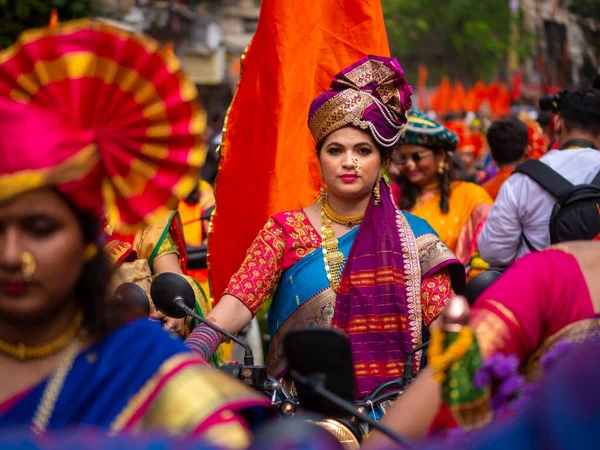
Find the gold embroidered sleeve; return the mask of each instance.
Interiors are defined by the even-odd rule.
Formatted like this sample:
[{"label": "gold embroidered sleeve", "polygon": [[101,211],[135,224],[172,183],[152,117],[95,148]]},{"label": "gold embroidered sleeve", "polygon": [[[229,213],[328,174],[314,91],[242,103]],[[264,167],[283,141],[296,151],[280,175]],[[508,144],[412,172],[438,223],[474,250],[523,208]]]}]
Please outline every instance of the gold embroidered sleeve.
[{"label": "gold embroidered sleeve", "polygon": [[246,305],[254,316],[262,304],[274,291],[280,279],[283,268],[283,259],[286,242],[285,234],[283,228],[270,219],[253,242],[240,269],[231,279],[225,293],[236,297]]},{"label": "gold embroidered sleeve", "polygon": [[179,254],[179,251],[170,233],[167,233],[161,244],[157,253],[155,259],[157,259],[162,256],[170,254]]},{"label": "gold embroidered sleeve", "polygon": [[448,303],[455,295],[451,285],[450,275],[445,268],[424,279],[422,284],[421,303],[422,303],[423,319],[427,328],[439,316]]}]

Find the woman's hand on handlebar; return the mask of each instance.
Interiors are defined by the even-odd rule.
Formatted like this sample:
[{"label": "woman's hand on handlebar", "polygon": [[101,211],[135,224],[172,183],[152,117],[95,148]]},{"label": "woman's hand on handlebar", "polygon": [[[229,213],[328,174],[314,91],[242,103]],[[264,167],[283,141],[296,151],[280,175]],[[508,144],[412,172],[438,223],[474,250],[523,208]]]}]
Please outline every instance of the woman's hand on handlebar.
[{"label": "woman's hand on handlebar", "polygon": [[[206,319],[231,334],[236,334],[244,328],[252,319],[252,315],[245,305],[236,298],[226,294],[215,307],[207,316]],[[214,328],[204,323],[200,323],[192,332],[185,342],[186,346],[199,354],[204,360],[209,361],[211,357],[217,349],[220,343],[224,342],[227,338]]]}]

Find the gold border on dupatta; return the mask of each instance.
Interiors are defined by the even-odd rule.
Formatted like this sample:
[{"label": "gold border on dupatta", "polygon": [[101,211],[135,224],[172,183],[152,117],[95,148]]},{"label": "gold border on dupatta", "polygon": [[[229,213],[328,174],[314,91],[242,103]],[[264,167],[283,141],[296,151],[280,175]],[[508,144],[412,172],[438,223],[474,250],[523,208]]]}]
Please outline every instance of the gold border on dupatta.
[{"label": "gold border on dupatta", "polygon": [[537,350],[528,359],[524,366],[523,371],[527,379],[531,381],[539,379],[543,374],[543,368],[541,364],[541,358],[549,351],[559,343],[564,342],[579,344],[600,336],[600,317],[581,320],[566,326],[545,340]]},{"label": "gold border on dupatta", "polygon": [[[422,343],[422,320],[421,297],[421,269],[419,255],[415,236],[405,216],[400,210],[396,208],[396,220],[399,234],[402,246],[406,287],[406,296],[409,309],[409,324],[413,346],[413,348]],[[420,365],[422,352],[418,352],[415,356],[416,366]]]},{"label": "gold border on dupatta", "polygon": [[[244,399],[261,398],[259,394],[251,390],[242,384],[207,365],[199,365],[196,355],[181,354],[168,359],[159,369],[132,398],[110,426],[110,433],[115,434],[123,430],[143,405],[154,393],[165,376],[187,362],[197,363],[186,367],[171,375],[154,398],[131,427],[133,431],[149,430],[177,435],[185,435],[191,433],[215,412],[231,403]],[[203,395],[190,395],[190,392],[199,392]]]},{"label": "gold border on dupatta", "polygon": [[267,363],[268,373],[275,377],[279,376],[283,370],[287,367],[287,361],[282,351],[283,341],[284,337],[291,331],[299,327],[316,326],[330,327],[331,325],[336,299],[336,294],[329,286],[327,288],[306,301],[295,310],[285,321],[280,327],[273,338],[271,342],[267,359]]},{"label": "gold border on dupatta", "polygon": [[149,397],[156,387],[163,376],[179,365],[191,359],[191,355],[182,354],[171,357],[162,364],[157,372],[149,379],[146,382],[135,395],[131,397],[124,409],[120,412],[111,424],[109,429],[111,433],[116,433],[122,430],[127,423],[141,406]]}]

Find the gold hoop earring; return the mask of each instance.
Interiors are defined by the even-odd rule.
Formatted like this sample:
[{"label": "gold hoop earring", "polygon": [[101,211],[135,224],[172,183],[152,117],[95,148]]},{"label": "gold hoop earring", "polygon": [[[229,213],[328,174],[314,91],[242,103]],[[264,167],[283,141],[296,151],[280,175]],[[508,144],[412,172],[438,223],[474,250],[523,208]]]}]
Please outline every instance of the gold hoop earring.
[{"label": "gold hoop earring", "polygon": [[374,201],[374,205],[378,205],[381,203],[380,186],[381,181],[382,177],[382,173],[380,170],[377,180],[373,189]]},{"label": "gold hoop earring", "polygon": [[22,256],[22,268],[21,268],[24,280],[24,281],[28,282],[32,279],[37,267],[36,262],[33,256],[30,252],[24,252]]},{"label": "gold hoop earring", "polygon": [[98,252],[98,247],[95,243],[91,243],[87,245],[86,246],[84,250],[84,261],[87,262],[91,261],[97,254]]}]

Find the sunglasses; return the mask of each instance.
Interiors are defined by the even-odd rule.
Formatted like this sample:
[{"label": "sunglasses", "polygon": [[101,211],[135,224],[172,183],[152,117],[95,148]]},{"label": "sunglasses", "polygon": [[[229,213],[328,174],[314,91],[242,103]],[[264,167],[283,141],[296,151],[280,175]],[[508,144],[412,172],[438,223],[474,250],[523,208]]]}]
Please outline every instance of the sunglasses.
[{"label": "sunglasses", "polygon": [[432,154],[433,154],[433,150],[423,150],[412,153],[411,155],[401,154],[396,158],[395,157],[395,162],[402,165],[407,163],[411,158],[414,163],[419,163],[423,159]]}]

